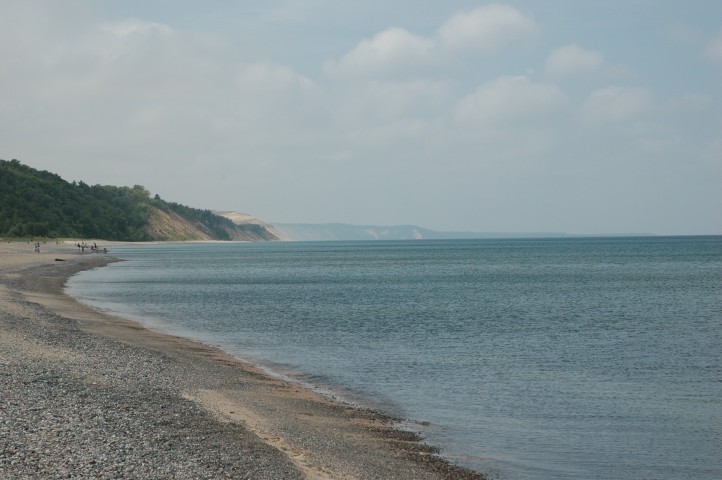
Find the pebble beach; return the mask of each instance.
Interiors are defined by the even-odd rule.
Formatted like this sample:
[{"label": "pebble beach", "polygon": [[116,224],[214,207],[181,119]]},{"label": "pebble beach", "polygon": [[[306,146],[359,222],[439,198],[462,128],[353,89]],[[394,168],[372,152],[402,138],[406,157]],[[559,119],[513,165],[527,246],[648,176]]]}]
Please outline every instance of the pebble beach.
[{"label": "pebble beach", "polygon": [[133,322],[101,313],[78,303],[63,293],[63,285],[71,274],[115,261],[110,255],[82,253],[72,244],[42,244],[40,253],[34,253],[31,243],[0,243],[0,478],[185,478],[318,479],[483,479],[478,473],[450,464],[414,434],[395,428],[395,419],[368,409],[334,401],[294,384],[275,378],[215,348],[181,338],[153,332]]}]

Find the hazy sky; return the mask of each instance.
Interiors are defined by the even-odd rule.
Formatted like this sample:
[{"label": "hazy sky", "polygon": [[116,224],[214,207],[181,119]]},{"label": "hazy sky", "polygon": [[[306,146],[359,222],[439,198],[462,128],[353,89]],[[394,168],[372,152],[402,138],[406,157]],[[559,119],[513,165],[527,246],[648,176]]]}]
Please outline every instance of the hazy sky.
[{"label": "hazy sky", "polygon": [[722,233],[722,1],[600,0],[478,2],[427,0],[127,1],[0,1],[0,156],[91,184],[142,185],[165,199],[203,208],[243,211],[276,222],[411,223],[442,230],[692,234]]}]

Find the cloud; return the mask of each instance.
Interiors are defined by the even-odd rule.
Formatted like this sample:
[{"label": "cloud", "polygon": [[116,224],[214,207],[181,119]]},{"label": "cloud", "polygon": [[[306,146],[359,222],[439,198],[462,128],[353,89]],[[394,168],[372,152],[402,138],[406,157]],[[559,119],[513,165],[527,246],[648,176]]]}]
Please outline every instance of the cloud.
[{"label": "cloud", "polygon": [[647,89],[639,87],[608,87],[593,91],[582,106],[582,114],[586,119],[594,121],[615,121],[622,120],[634,117],[646,111],[651,106],[651,95]]},{"label": "cloud", "polygon": [[[226,105],[216,105],[209,113],[217,118],[230,122],[229,133],[235,128],[237,132],[244,132],[255,141],[266,141],[270,143],[278,141],[276,136],[282,129],[287,138],[294,137],[298,139],[300,135],[307,135],[309,129],[314,127],[323,111],[323,94],[315,82],[287,66],[266,62],[260,62],[237,68],[234,85],[223,95]],[[222,92],[223,85],[219,84],[217,88]]]},{"label": "cloud", "polygon": [[396,119],[437,113],[446,106],[449,95],[448,86],[445,82],[419,79],[415,80],[390,82],[368,82],[350,87],[339,104],[337,112],[343,116],[344,120],[350,123],[369,121],[376,123],[383,119]]},{"label": "cloud", "polygon": [[569,76],[573,75],[590,73],[598,70],[603,66],[604,60],[602,54],[598,52],[587,50],[575,44],[572,44],[553,50],[547,58],[545,64],[545,68],[546,74],[555,77]]},{"label": "cloud", "polygon": [[526,76],[505,76],[480,86],[476,91],[460,100],[455,109],[455,117],[458,122],[469,125],[486,125],[502,123],[512,120],[530,120],[545,114],[563,104],[566,100],[564,95],[557,85],[552,84],[534,83]]},{"label": "cloud", "polygon": [[520,41],[528,41],[535,38],[539,34],[539,29],[533,19],[512,7],[504,5],[492,4],[466,12],[459,12],[451,16],[438,30],[437,35],[442,45],[449,49],[456,50],[472,49],[486,52],[495,50],[508,43]]},{"label": "cloud", "polygon": [[244,88],[248,88],[257,91],[261,90],[274,92],[300,89],[307,90],[314,87],[314,82],[305,76],[297,73],[290,67],[274,64],[270,62],[263,62],[249,65],[242,69],[237,76],[238,84]]},{"label": "cloud", "polygon": [[[171,162],[170,158],[191,158],[211,152],[238,152],[261,145],[280,144],[279,137],[294,146],[306,141],[302,136],[320,123],[319,93],[315,83],[290,67],[271,61],[256,62],[233,54],[233,46],[208,34],[176,29],[166,24],[130,18],[112,20],[96,18],[63,35],[45,33],[53,29],[37,28],[48,37],[35,35],[37,46],[33,45],[30,54],[15,53],[18,67],[9,75],[0,75],[0,87],[11,94],[12,102],[1,102],[6,118],[23,118],[22,122],[0,122],[4,140],[11,140],[18,157],[31,157],[33,149],[42,150],[30,139],[39,131],[45,131],[44,144],[71,156],[76,152],[122,161],[126,164],[148,161]],[[86,170],[93,176],[94,164]]]},{"label": "cloud", "polygon": [[330,60],[325,63],[325,71],[329,76],[340,77],[363,77],[414,72],[443,63],[449,52],[460,52],[470,50],[486,53],[496,50],[508,44],[529,41],[537,36],[539,29],[533,19],[508,6],[492,4],[467,12],[459,12],[454,14],[439,27],[435,35],[427,36],[418,35],[398,27],[393,27],[378,33],[369,39],[365,39],[337,61]]},{"label": "cloud", "polygon": [[123,21],[112,23],[105,23],[98,26],[99,30],[108,32],[119,37],[127,37],[135,35],[149,36],[154,35],[168,35],[172,34],[173,30],[170,26],[162,23],[152,22],[146,22],[136,19],[128,19]]},{"label": "cloud", "polygon": [[325,69],[328,74],[340,76],[361,76],[392,72],[425,63],[430,58],[434,46],[433,41],[413,34],[404,29],[395,27],[381,32],[369,39],[364,39],[353,49],[341,58],[338,62],[330,61],[326,63]]},{"label": "cloud", "polygon": [[707,46],[705,50],[705,55],[712,60],[717,62],[722,63],[722,31],[716,35],[716,36]]},{"label": "cloud", "polygon": [[145,62],[144,72],[160,69],[184,57],[188,58],[189,54],[173,50],[173,46],[186,41],[190,44],[194,40],[186,39],[167,24],[143,21],[134,18],[97,24],[94,28],[80,32],[77,36],[69,37],[61,52],[58,64],[74,65],[81,61],[90,68],[106,68],[116,72],[123,67],[129,69],[139,67],[141,62]]}]

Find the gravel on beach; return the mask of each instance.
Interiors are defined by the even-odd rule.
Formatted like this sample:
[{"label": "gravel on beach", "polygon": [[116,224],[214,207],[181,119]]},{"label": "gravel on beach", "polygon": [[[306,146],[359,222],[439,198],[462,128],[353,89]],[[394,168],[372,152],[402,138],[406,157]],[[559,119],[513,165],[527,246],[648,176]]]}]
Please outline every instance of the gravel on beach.
[{"label": "gravel on beach", "polygon": [[107,256],[70,254],[62,256],[63,262],[38,261],[0,265],[0,478],[147,478],[208,479],[223,478],[254,479],[340,478],[359,479],[482,479],[482,475],[453,465],[442,459],[411,434],[393,429],[390,419],[370,411],[327,401],[297,386],[264,375],[213,348],[146,330],[131,322],[110,318],[74,302],[62,293],[63,282],[72,273],[111,261]]},{"label": "gravel on beach", "polygon": [[[176,365],[152,351],[81,331],[76,322],[57,316],[41,306],[24,301],[19,293],[5,291],[5,296],[13,296],[18,312],[0,311],[3,339],[0,359],[0,476],[7,478],[241,478],[257,479],[303,478],[302,474],[282,453],[266,444],[239,425],[217,421],[195,403],[182,398],[174,384],[174,378],[182,374]],[[37,267],[9,284],[10,289],[33,289],[35,276],[42,275],[47,267]]]}]

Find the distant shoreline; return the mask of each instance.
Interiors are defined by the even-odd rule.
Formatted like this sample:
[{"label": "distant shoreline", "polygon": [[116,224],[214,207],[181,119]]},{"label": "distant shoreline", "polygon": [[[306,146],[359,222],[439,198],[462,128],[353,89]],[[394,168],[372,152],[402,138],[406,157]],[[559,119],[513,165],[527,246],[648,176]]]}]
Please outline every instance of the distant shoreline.
[{"label": "distant shoreline", "polygon": [[629,237],[646,237],[659,235],[648,233],[604,234],[574,234],[563,232],[486,232],[464,231],[439,231],[415,225],[361,225],[341,223],[323,223],[319,224],[301,223],[271,223],[287,239],[294,241],[337,241],[348,240],[352,241],[365,240],[458,240],[481,239],[544,239],[548,238]]}]

